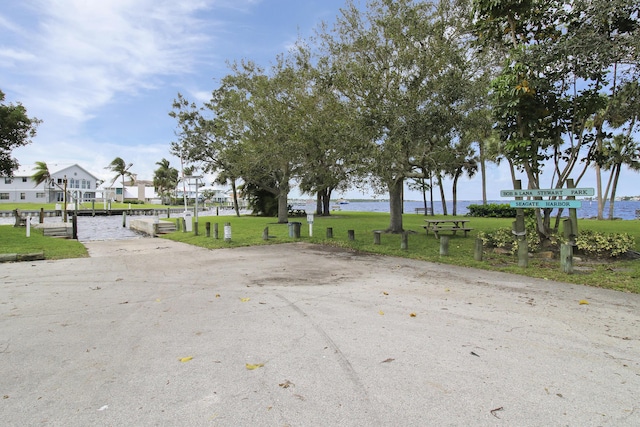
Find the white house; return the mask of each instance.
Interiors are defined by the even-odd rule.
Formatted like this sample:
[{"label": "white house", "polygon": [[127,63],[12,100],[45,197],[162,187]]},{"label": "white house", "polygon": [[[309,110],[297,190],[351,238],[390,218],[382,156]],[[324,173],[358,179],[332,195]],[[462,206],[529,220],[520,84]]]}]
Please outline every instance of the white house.
[{"label": "white house", "polygon": [[13,177],[0,177],[0,203],[46,203],[63,202],[65,188],[68,196],[66,202],[88,202],[95,199],[98,179],[79,165],[76,164],[57,169],[55,165],[49,165],[49,172],[52,179],[36,186],[32,178],[34,170],[21,169],[15,172]]},{"label": "white house", "polygon": [[122,197],[123,191],[122,182],[118,179],[110,183],[104,182],[98,190],[98,198],[108,200],[106,201],[138,200],[147,203],[161,204],[161,199],[155,190],[151,181],[138,180],[135,176],[130,180],[130,185],[124,185],[124,198]]}]

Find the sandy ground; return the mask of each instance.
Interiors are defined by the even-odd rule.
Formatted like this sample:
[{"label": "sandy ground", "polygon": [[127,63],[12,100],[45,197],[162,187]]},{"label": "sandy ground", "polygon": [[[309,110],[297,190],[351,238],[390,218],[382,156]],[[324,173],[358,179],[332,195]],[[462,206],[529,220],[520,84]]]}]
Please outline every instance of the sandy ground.
[{"label": "sandy ground", "polygon": [[0,424],[10,426],[579,426],[640,426],[640,296],[509,275],[396,258],[366,255],[302,243],[212,251],[160,239],[86,242],[91,258],[0,264]]}]

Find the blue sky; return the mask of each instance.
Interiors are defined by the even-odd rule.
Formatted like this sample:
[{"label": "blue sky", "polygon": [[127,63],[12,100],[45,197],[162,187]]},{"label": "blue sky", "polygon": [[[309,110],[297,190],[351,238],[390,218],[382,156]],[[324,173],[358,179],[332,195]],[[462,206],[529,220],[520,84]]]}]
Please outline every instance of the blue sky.
[{"label": "blue sky", "polygon": [[[178,92],[199,103],[208,99],[218,80],[228,73],[227,61],[246,59],[268,66],[300,37],[307,39],[322,20],[332,24],[345,0],[117,0],[99,1],[77,0],[26,0],[0,2],[0,86],[8,102],[21,102],[31,115],[43,120],[33,143],[13,151],[23,168],[30,169],[36,161],[45,161],[51,166],[77,163],[102,179],[112,179],[112,174],[104,168],[117,156],[133,164],[132,170],[141,179],[151,179],[157,162],[166,157],[178,169],[180,161],[169,154],[169,145],[175,138],[176,122],[167,115]],[[511,188],[509,172],[505,167],[490,166],[488,192],[489,199],[499,199],[499,190]],[[479,177],[469,181],[461,178],[458,199],[477,200],[481,198]],[[637,188],[638,175],[626,172],[621,180],[618,195],[640,194]],[[345,193],[346,197],[370,197],[374,193],[355,190]],[[588,177],[581,187],[594,185],[593,172]],[[406,199],[420,199],[419,194],[407,191]],[[447,183],[447,199],[451,198],[451,185]]]}]

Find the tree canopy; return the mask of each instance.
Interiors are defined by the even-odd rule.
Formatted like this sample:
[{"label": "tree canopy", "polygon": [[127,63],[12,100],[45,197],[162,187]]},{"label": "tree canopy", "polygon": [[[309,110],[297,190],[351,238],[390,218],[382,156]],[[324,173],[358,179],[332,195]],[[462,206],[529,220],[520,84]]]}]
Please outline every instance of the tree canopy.
[{"label": "tree canopy", "polygon": [[13,176],[13,171],[19,167],[18,160],[12,157],[12,151],[16,148],[29,144],[36,135],[36,129],[41,120],[27,116],[27,109],[19,103],[15,104],[11,103],[5,103],[5,95],[0,89],[0,176]]}]

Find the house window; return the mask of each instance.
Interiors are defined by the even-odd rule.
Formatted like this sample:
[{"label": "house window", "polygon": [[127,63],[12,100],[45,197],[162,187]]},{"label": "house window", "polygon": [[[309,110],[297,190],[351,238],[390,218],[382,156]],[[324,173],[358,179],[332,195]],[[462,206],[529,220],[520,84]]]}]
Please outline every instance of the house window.
[{"label": "house window", "polygon": [[29,180],[28,179],[27,177],[22,177],[22,182],[25,183]]},{"label": "house window", "polygon": [[63,185],[63,180],[62,178],[58,178],[57,181],[57,183],[61,185],[62,183]]},{"label": "house window", "polygon": [[25,200],[26,198],[26,193],[20,193],[20,198],[21,200]]},{"label": "house window", "polygon": [[12,178],[9,177],[5,177],[5,184],[11,184],[12,182]]},{"label": "house window", "polygon": [[46,198],[45,193],[36,193],[36,198],[45,198],[45,196]]},{"label": "house window", "polygon": [[0,200],[9,200],[9,193],[0,193]]}]

